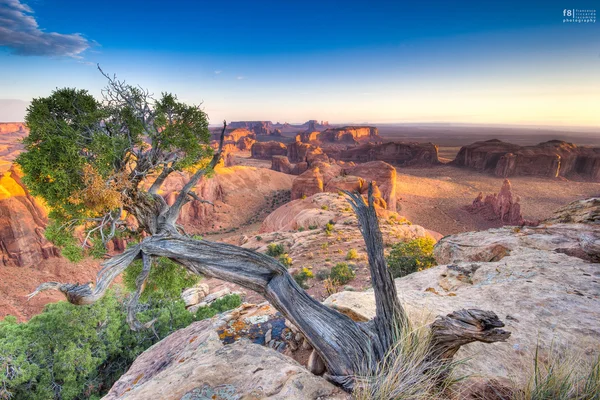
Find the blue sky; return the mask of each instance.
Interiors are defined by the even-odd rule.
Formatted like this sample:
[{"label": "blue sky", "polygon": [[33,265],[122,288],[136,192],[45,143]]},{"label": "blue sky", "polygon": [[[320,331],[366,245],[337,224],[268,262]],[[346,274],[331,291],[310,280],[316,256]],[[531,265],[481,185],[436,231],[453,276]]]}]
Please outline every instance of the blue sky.
[{"label": "blue sky", "polygon": [[556,125],[600,125],[600,23],[563,23],[564,9],[598,9],[598,1],[417,1],[233,1],[223,2],[191,1],[124,1],[0,0],[0,121],[22,119],[23,108],[31,98],[48,95],[54,88],[67,86],[85,88],[98,95],[105,82],[94,66],[99,63],[105,71],[157,93],[169,90],[188,103],[202,103],[213,123],[221,120],[261,119],[295,122],[316,119],[337,122],[431,122],[510,123]]}]

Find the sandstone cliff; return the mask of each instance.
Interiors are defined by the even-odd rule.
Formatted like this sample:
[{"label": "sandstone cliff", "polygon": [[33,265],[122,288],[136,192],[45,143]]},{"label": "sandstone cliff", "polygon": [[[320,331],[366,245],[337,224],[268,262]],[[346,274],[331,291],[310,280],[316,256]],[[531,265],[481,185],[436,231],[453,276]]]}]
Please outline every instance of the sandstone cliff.
[{"label": "sandstone cliff", "polygon": [[44,259],[58,256],[59,252],[57,248],[44,238],[44,230],[48,222],[45,209],[40,204],[28,191],[21,181],[18,170],[13,166],[0,172],[0,265],[24,267],[34,267]]},{"label": "sandstone cliff", "polygon": [[27,129],[24,123],[17,122],[13,122],[5,123],[0,122],[0,134],[11,133],[18,132],[23,133],[27,132]]},{"label": "sandstone cliff", "polygon": [[454,165],[468,167],[484,172],[489,172],[501,177],[506,177],[524,175],[547,176],[553,178],[560,177],[589,180],[600,182],[600,147],[580,147],[573,144],[557,140],[548,141],[534,146],[520,146],[496,140],[489,140],[462,147],[453,163]]},{"label": "sandstone cliff", "polygon": [[229,123],[228,126],[230,128],[242,128],[247,129],[253,132],[257,135],[269,135],[273,134],[275,130],[271,121],[235,121]]},{"label": "sandstone cliff", "polygon": [[251,157],[258,159],[265,159],[269,160],[276,155],[287,155],[287,147],[285,144],[275,141],[269,141],[267,142],[257,142],[252,145],[251,150]]}]

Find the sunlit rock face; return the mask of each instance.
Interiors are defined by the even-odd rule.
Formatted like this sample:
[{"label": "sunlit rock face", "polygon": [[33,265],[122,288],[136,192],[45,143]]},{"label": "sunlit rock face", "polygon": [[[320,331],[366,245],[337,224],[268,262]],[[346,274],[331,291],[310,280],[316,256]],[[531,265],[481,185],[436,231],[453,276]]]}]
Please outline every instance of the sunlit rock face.
[{"label": "sunlit rock face", "polygon": [[372,140],[379,138],[378,129],[370,126],[344,126],[346,127],[334,128],[330,128],[323,131],[317,137],[320,142],[338,142],[351,143]]},{"label": "sunlit rock face", "polygon": [[383,161],[394,165],[403,166],[423,166],[436,165],[440,163],[438,156],[438,147],[432,143],[416,143],[388,142],[386,143],[368,143],[342,150],[334,154],[330,151],[332,157],[344,161],[362,162],[377,161]]},{"label": "sunlit rock face", "polygon": [[475,143],[462,147],[453,163],[457,165],[472,168],[479,171],[492,173],[500,177],[523,176],[545,176],[554,178],[559,177],[574,179],[591,180],[600,183],[600,147],[583,147],[558,140],[553,140],[533,146],[521,146],[496,140],[490,140]]},{"label": "sunlit rock face", "polygon": [[0,123],[0,165],[12,162],[23,149],[21,141],[28,133],[28,130],[23,123]]},{"label": "sunlit rock face", "polygon": [[263,159],[270,160],[273,156],[280,155],[287,155],[287,146],[282,143],[274,141],[269,141],[267,142],[257,142],[252,145],[251,150],[251,154],[252,158],[259,159]]},{"label": "sunlit rock face", "polygon": [[44,259],[59,256],[58,249],[44,238],[44,230],[47,224],[47,215],[44,208],[27,190],[20,180],[19,172],[15,166],[0,168],[0,265],[8,266],[27,267],[35,266]]}]

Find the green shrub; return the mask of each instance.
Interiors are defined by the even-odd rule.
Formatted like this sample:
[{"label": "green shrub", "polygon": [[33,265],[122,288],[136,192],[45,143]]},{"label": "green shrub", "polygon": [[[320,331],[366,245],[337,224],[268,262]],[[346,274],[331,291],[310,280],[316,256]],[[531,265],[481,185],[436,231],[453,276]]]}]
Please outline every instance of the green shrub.
[{"label": "green shrub", "polygon": [[274,258],[284,254],[285,250],[282,244],[278,244],[272,243],[268,245],[266,254]]},{"label": "green shrub", "polygon": [[351,267],[347,263],[338,263],[331,269],[330,278],[335,281],[336,281],[340,284],[345,284],[355,278],[355,273]]},{"label": "green shrub", "polygon": [[309,230],[314,230],[318,228],[319,227],[315,224],[311,225],[308,226]]},{"label": "green shrub", "polygon": [[262,241],[262,237],[260,236],[256,236],[256,240],[258,241]]},{"label": "green shrub", "polygon": [[324,229],[327,236],[330,236],[332,233],[334,225],[331,223],[327,223]]},{"label": "green shrub", "polygon": [[292,258],[287,254],[284,254],[279,257],[279,262],[285,266],[287,268],[289,268],[291,265],[292,267],[293,262]]},{"label": "green shrub", "polygon": [[298,232],[302,232],[306,229],[305,228],[301,226],[301,227],[298,228]]},{"label": "green shrub", "polygon": [[140,304],[141,311],[137,316],[143,323],[155,319],[154,330],[132,331],[127,324],[123,297],[110,293],[95,304],[88,306],[76,306],[63,302],[48,305],[43,312],[26,323],[17,323],[15,317],[7,316],[0,324],[0,398],[31,400],[59,399],[64,400],[98,398],[107,392],[115,381],[124,373],[139,354],[155,343],[174,331],[190,324],[194,318],[186,309],[183,301],[154,301]]},{"label": "green shrub", "polygon": [[309,288],[308,287],[306,283],[308,279],[313,277],[313,275],[312,271],[305,267],[301,269],[301,271],[293,275],[294,280],[298,283],[298,285],[305,289]]},{"label": "green shrub", "polygon": [[[151,297],[155,299],[159,298],[164,299],[178,300],[181,293],[184,289],[192,287],[198,283],[201,278],[197,275],[189,273],[184,267],[166,258],[159,258],[154,260],[144,291],[141,297],[141,301],[146,301]],[[141,260],[137,260],[128,267],[123,275],[123,281],[127,290],[132,291],[136,291],[136,280],[142,269],[142,264]]]},{"label": "green shrub", "polygon": [[329,207],[326,205],[322,205],[321,208],[323,210],[329,210]]},{"label": "green shrub", "polygon": [[433,249],[436,241],[429,237],[420,237],[407,242],[400,243],[393,245],[387,260],[388,265],[394,278],[402,277],[414,272],[429,268],[437,264],[433,254]]},{"label": "green shrub", "polygon": [[227,295],[221,298],[216,300],[207,306],[203,307],[199,307],[195,314],[196,320],[201,320],[211,318],[216,315],[223,312],[239,307],[241,304],[241,297],[235,293],[231,295]]},{"label": "green shrub", "polygon": [[358,253],[356,249],[352,248],[347,252],[346,259],[347,260],[354,260],[358,258]]}]

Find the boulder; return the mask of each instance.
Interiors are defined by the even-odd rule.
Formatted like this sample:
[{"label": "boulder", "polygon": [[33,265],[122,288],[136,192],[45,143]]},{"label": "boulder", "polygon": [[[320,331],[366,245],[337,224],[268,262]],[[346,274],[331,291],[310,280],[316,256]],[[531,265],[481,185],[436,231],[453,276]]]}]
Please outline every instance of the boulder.
[{"label": "boulder", "polygon": [[[565,254],[565,248],[587,247],[581,240],[591,241],[598,256],[600,232],[589,224],[558,224],[552,227],[525,228],[518,230],[509,228],[493,229],[488,231],[455,235],[443,238],[436,246],[435,256],[442,265],[394,280],[399,295],[412,321],[424,321],[463,308],[475,308],[494,311],[506,325],[505,329],[512,333],[507,343],[486,344],[476,343],[461,348],[456,357],[467,360],[462,366],[463,372],[501,379],[509,377],[522,386],[529,375],[523,372],[531,370],[535,351],[538,346],[541,357],[546,357],[551,349],[570,355],[595,360],[600,350],[600,290],[598,265]],[[362,292],[345,291],[332,295],[324,303],[358,320],[367,321],[375,316],[375,300],[372,291]]]},{"label": "boulder", "polygon": [[477,198],[473,201],[471,205],[465,207],[466,210],[472,213],[477,213],[482,215],[488,220],[495,221],[499,221],[504,225],[515,225],[519,226],[528,225],[532,226],[537,225],[539,221],[529,221],[524,219],[521,213],[520,196],[513,196],[511,184],[509,180],[505,179],[499,193],[486,196],[484,200],[483,193],[480,192]]},{"label": "boulder", "polygon": [[588,180],[600,183],[600,147],[589,147],[579,146],[559,140],[553,140],[533,146],[522,146],[495,140],[476,142],[470,145],[463,146],[453,162],[454,165],[472,168],[479,171],[492,173],[500,177],[523,176],[531,175],[536,176],[544,176],[553,178],[560,177]]},{"label": "boulder", "polygon": [[203,301],[210,291],[208,285],[203,283],[199,283],[191,288],[186,289],[182,292],[181,297],[185,304],[186,308],[196,305]]},{"label": "boulder", "polygon": [[440,164],[438,156],[438,147],[432,143],[414,143],[392,142],[378,144],[368,143],[354,147],[350,147],[332,155],[336,159],[344,161],[362,162],[377,161],[382,161],[399,166],[427,166]]},{"label": "boulder", "polygon": [[59,256],[59,250],[45,238],[44,233],[48,220],[44,207],[31,195],[21,181],[19,171],[14,165],[0,173],[0,265],[22,267],[33,267],[39,264],[42,260]]},{"label": "boulder", "polygon": [[277,155],[287,155],[287,149],[286,145],[280,142],[272,141],[266,142],[257,142],[252,145],[251,150],[251,157],[257,159],[266,159],[268,160]]},{"label": "boulder", "polygon": [[175,332],[140,355],[125,374],[114,385],[103,400],[140,400],[153,399],[172,400],[217,399],[349,399],[348,395],[324,379],[314,375],[292,359],[272,349],[245,341],[238,341],[231,344],[223,344],[217,331],[223,322],[214,319],[196,322],[184,329]]}]

